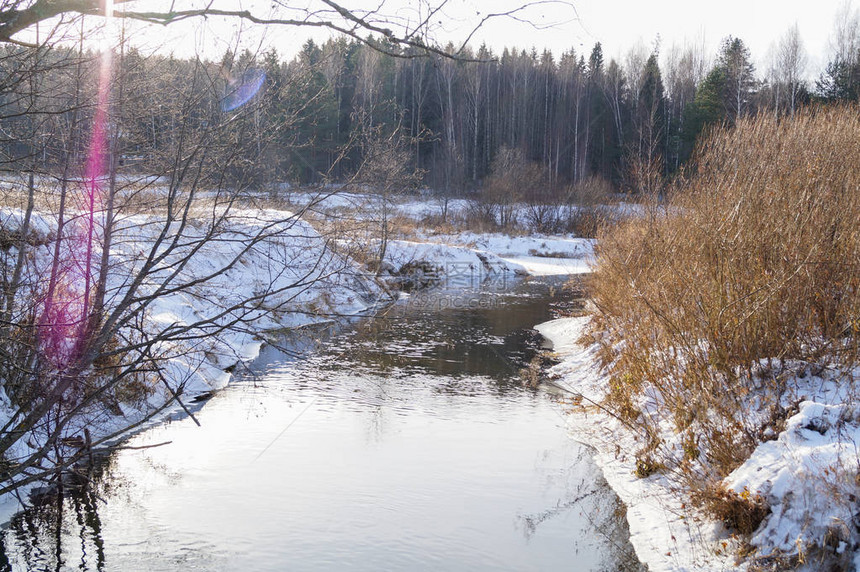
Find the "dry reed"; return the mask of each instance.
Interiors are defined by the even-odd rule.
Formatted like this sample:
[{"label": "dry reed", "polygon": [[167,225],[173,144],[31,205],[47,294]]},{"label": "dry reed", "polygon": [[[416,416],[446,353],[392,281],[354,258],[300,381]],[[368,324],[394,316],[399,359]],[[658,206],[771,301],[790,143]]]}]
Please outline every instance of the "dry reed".
[{"label": "dry reed", "polygon": [[[741,120],[734,129],[715,130],[698,147],[694,169],[676,183],[665,202],[652,205],[647,215],[608,229],[600,236],[597,268],[591,285],[596,311],[589,338],[602,344],[602,359],[612,379],[607,405],[651,437],[644,452],[659,457],[660,439],[657,424],[668,419],[685,439],[683,467],[694,466],[718,480],[747,459],[768,419],[750,414],[753,409],[785,415],[778,405],[792,378],[785,368],[822,363],[857,364],[860,335],[860,108],[853,106],[808,109],[778,122],[770,114]],[[643,408],[645,391],[653,408]]]}]

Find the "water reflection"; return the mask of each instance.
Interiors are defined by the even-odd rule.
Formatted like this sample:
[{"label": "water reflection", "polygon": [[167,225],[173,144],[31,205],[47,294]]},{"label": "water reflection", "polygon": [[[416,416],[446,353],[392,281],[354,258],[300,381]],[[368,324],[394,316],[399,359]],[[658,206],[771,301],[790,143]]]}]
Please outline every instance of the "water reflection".
[{"label": "water reflection", "polygon": [[[559,312],[581,307],[581,301],[573,297],[567,285],[555,278],[544,281],[523,282],[506,292],[475,290],[439,291],[414,294],[403,303],[393,306],[375,319],[362,322],[332,338],[333,329],[328,328],[318,333],[316,338],[306,333],[290,341],[290,347],[303,347],[315,366],[324,370],[340,368],[345,361],[362,372],[380,373],[397,378],[423,373],[431,373],[447,378],[467,378],[474,375],[491,377],[503,387],[517,386],[520,369],[527,365],[538,349],[531,326],[557,316]],[[325,339],[324,351],[310,354],[307,349],[313,347],[313,339]]]},{"label": "water reflection", "polygon": [[327,337],[327,331],[306,332],[290,348],[306,348],[302,358],[269,355],[256,374],[216,395],[199,413],[202,429],[184,419],[161,425],[132,439],[137,447],[171,440],[171,446],[115,453],[105,465],[95,487],[18,514],[3,533],[2,570],[333,570],[554,570],[558,569],[601,570],[636,569],[621,507],[584,449],[568,438],[562,413],[546,393],[522,387],[517,371],[535,353],[527,329],[569,303],[551,284],[530,284],[507,296],[492,293],[497,304],[483,303],[468,311],[434,307],[414,297],[381,318],[335,334],[318,347],[311,341]]},{"label": "water reflection", "polygon": [[[0,571],[22,570],[33,570],[56,571],[72,569],[100,571],[105,570],[106,558],[98,507],[99,497],[91,488],[83,488],[77,481],[75,489],[64,494],[48,494],[36,497],[30,509],[20,512],[13,517],[3,532],[3,542],[0,548]],[[9,547],[15,548],[11,558],[5,551]]]}]

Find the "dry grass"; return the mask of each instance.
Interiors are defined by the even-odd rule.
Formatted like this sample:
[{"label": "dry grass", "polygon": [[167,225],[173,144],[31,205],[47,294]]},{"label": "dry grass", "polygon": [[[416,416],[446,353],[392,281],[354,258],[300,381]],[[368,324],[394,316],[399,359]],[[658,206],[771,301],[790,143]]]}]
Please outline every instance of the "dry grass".
[{"label": "dry grass", "polygon": [[779,411],[778,401],[790,376],[781,374],[783,363],[816,363],[825,358],[843,364],[858,364],[860,337],[860,166],[860,110],[855,106],[807,110],[780,122],[767,115],[740,121],[736,129],[716,131],[701,144],[696,157],[697,169],[675,185],[666,204],[652,206],[645,217],[624,222],[602,233],[592,293],[597,310],[590,335],[602,344],[602,358],[613,379],[608,405],[626,419],[648,431],[656,425],[656,416],[644,414],[637,405],[646,386],[662,417],[672,419],[677,433],[690,432],[691,454],[713,477],[722,478],[747,458],[761,433],[761,416],[749,416],[753,392],[758,399],[757,409]]},{"label": "dry grass", "polygon": [[769,515],[770,511],[765,500],[761,495],[753,494],[746,490],[740,493],[727,489],[719,484],[712,483],[693,492],[691,501],[701,506],[730,529],[743,534],[750,534],[755,531],[764,519]]}]

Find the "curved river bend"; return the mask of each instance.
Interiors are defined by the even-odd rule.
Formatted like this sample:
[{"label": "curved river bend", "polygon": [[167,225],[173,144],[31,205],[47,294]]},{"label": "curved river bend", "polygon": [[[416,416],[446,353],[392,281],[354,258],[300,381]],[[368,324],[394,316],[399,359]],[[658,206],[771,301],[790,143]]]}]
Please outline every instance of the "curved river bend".
[{"label": "curved river bend", "polygon": [[166,422],[133,437],[127,445],[140,446],[170,441],[170,446],[118,451],[107,460],[95,489],[17,514],[3,531],[0,570],[160,571],[407,570],[639,570],[628,540],[623,508],[596,469],[587,450],[567,435],[563,406],[547,391],[524,388],[519,371],[530,358],[527,329],[568,305],[558,283],[531,281],[516,284],[505,292],[438,292],[409,298],[392,308],[384,318],[369,320],[312,344],[309,337],[292,341],[292,348],[306,347],[299,358],[268,348],[258,361],[257,371],[215,395],[198,413],[202,428],[187,418]]}]

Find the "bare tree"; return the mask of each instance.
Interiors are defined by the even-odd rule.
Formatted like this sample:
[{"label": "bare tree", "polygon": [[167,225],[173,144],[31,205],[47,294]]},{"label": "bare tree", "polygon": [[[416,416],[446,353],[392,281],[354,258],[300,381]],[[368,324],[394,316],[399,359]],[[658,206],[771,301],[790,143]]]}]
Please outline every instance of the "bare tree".
[{"label": "bare tree", "polygon": [[[230,54],[219,64],[140,55],[121,38],[99,63],[80,48],[84,32],[81,16],[113,16],[114,21],[165,24],[212,16],[233,17],[253,24],[323,28],[336,31],[367,45],[360,98],[368,112],[360,119],[367,135],[364,173],[374,180],[384,203],[379,259],[384,258],[388,238],[390,197],[409,178],[407,145],[398,130],[386,134],[374,122],[374,112],[383,102],[374,81],[379,52],[409,57],[434,53],[453,71],[453,60],[469,57],[462,48],[432,46],[427,33],[447,2],[426,3],[419,18],[374,10],[351,10],[332,0],[320,0],[298,8],[280,0],[265,18],[248,10],[223,10],[177,2],[166,12],[139,12],[137,3],[121,0],[105,4],[99,0],[0,0],[0,64],[9,63],[11,72],[2,76],[0,122],[15,135],[5,142],[5,165],[24,181],[21,209],[1,222],[3,290],[0,300],[0,381],[9,399],[9,415],[0,430],[0,494],[40,479],[53,478],[88,453],[73,443],[83,440],[90,451],[173,403],[182,405],[188,381],[199,374],[193,366],[176,369],[177,356],[210,354],[223,368],[236,363],[225,336],[256,331],[260,319],[297,308],[293,302],[315,284],[372,291],[359,277],[343,274],[351,262],[330,248],[330,241],[300,220],[304,212],[250,210],[270,142],[278,141],[296,118],[290,112],[261,119],[264,104],[278,94],[254,96],[262,82],[255,53]],[[90,421],[108,410],[118,414],[128,399],[139,403],[141,413],[113,434],[89,436]],[[179,316],[165,309],[168,302],[188,306],[194,298],[206,299],[205,308]],[[243,272],[254,276],[253,290],[232,292],[225,284]],[[342,62],[333,60],[324,77],[324,89],[337,91]],[[476,27],[494,17],[521,17],[526,9],[549,2],[532,2],[511,11],[482,15]],[[54,47],[59,35],[78,31],[78,50]],[[56,81],[58,69],[64,69],[72,81]],[[263,267],[246,268],[251,258],[266,261]],[[248,97],[228,99],[251,84]],[[122,162],[141,162],[139,172]],[[453,138],[451,116],[445,137]]]},{"label": "bare tree", "polygon": [[366,132],[362,147],[364,158],[351,183],[370,193],[372,198],[369,211],[373,213],[371,220],[373,227],[368,235],[377,253],[370,259],[369,266],[378,276],[384,270],[387,251],[393,228],[393,220],[397,199],[407,192],[414,191],[417,187],[422,175],[421,171],[414,168],[411,163],[411,142],[399,125],[387,134],[380,125]]},{"label": "bare tree", "polygon": [[680,167],[681,157],[681,139],[684,127],[684,111],[689,104],[694,101],[696,90],[704,74],[705,61],[703,45],[697,43],[680,48],[674,44],[666,55],[665,66],[665,84],[668,106],[665,119],[666,125],[666,150],[665,157],[667,164],[671,169],[676,170]]},{"label": "bare tree", "polygon": [[843,0],[834,19],[834,28],[830,38],[830,48],[833,60],[841,62],[849,67],[857,63],[857,59],[860,58],[860,7],[856,7],[851,0]]},{"label": "bare tree", "polygon": [[502,147],[497,153],[492,162],[490,175],[482,190],[481,200],[486,207],[486,214],[493,217],[492,222],[503,228],[509,228],[516,223],[516,206],[525,199],[529,199],[536,205],[546,204],[541,199],[541,193],[546,187],[545,172],[539,163],[528,161],[521,149]]},{"label": "bare tree", "polygon": [[[797,23],[788,29],[779,42],[776,57],[776,72],[777,94],[784,85],[785,96],[790,115],[794,115],[796,108],[798,95],[803,85],[803,77],[808,62],[808,58],[799,31]],[[777,96],[777,110],[779,107],[779,96]]]},{"label": "bare tree", "polygon": [[650,55],[646,47],[640,39],[637,43],[630,48],[625,56],[625,60],[623,68],[625,75],[625,83],[631,95],[631,99],[638,100],[644,77],[644,72],[646,63]]},{"label": "bare tree", "polygon": [[612,58],[606,70],[603,88],[604,97],[607,101],[611,111],[618,141],[624,141],[624,123],[622,110],[624,105],[623,98],[625,87],[625,80],[623,71],[616,61]]},{"label": "bare tree", "polygon": [[[101,103],[92,112],[93,128],[87,170],[76,166],[78,154],[67,152],[60,176],[33,182],[39,172],[30,166],[27,207],[22,217],[5,220],[3,231],[15,236],[3,268],[14,268],[13,278],[4,285],[4,327],[0,341],[3,388],[10,399],[11,414],[0,430],[0,452],[4,466],[2,493],[29,482],[48,477],[82,457],[79,449],[62,445],[81,428],[81,420],[104,410],[116,410],[123,398],[145,399],[161,384],[166,398],[140,410],[145,418],[181,398],[191,370],[179,375],[169,361],[202,345],[217,346],[221,334],[253,329],[251,323],[266,314],[290,308],[290,301],[319,281],[333,280],[348,262],[328,249],[326,240],[309,231],[297,214],[240,210],[240,203],[249,185],[247,164],[257,153],[255,145],[246,145],[255,130],[253,103],[226,115],[218,105],[224,82],[209,65],[199,60],[183,69],[185,82],[173,83],[173,106],[164,111],[176,116],[176,130],[159,143],[159,156],[148,163],[154,177],[139,180],[118,177],[120,148],[138,118],[132,106],[99,128]],[[209,296],[205,293],[236,273],[253,256],[269,260],[267,267],[253,270],[261,274],[252,292]],[[166,301],[180,297],[207,296],[206,312],[165,320],[158,318]],[[119,77],[103,100],[121,104],[125,78]],[[95,446],[114,435],[100,435],[87,446]],[[300,255],[289,247],[297,241],[305,245]],[[122,59],[112,70],[122,75]],[[29,112],[46,109],[33,105]]]},{"label": "bare tree", "polygon": [[[353,9],[333,0],[317,0],[297,5],[287,0],[275,0],[267,9],[222,9],[213,7],[211,3],[197,5],[191,0],[171,3],[168,10],[142,11],[135,0],[108,0],[107,5],[113,7],[113,17],[151,24],[172,24],[180,21],[213,17],[224,17],[238,19],[254,25],[317,28],[339,33],[363,43],[374,43],[371,35],[383,38],[389,46],[417,48],[423,54],[431,53],[451,57],[446,50],[432,43],[432,35],[445,15],[448,0],[421,1],[419,8],[406,10],[377,8],[365,9]],[[0,41],[34,46],[34,42],[16,36],[39,23],[57,19],[66,23],[81,15],[104,16],[106,7],[105,0],[0,0]],[[478,30],[490,20],[509,18],[538,27],[552,26],[552,22],[536,25],[540,10],[548,4],[573,10],[572,4],[564,0],[536,0],[520,4],[510,9],[476,14],[461,43],[454,53],[459,54]],[[402,53],[386,49],[385,44],[376,44],[374,48],[402,57]]]},{"label": "bare tree", "polygon": [[[461,79],[461,71],[456,62],[450,58],[442,59],[438,58],[433,62],[436,70],[437,91],[439,95],[439,112],[442,119],[442,133],[440,134],[442,149],[439,159],[443,176],[442,187],[443,202],[442,207],[443,218],[447,218],[448,201],[453,195],[461,190],[465,172],[464,156],[463,151],[464,144],[462,132],[459,128],[457,101],[455,97],[455,92]],[[453,51],[453,45],[448,48]]]}]

